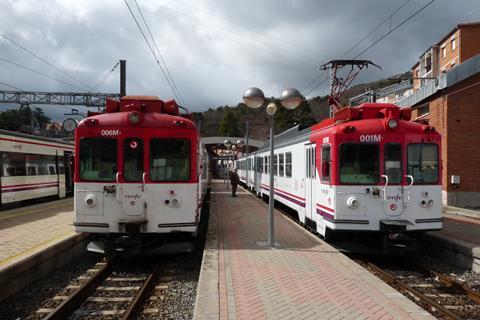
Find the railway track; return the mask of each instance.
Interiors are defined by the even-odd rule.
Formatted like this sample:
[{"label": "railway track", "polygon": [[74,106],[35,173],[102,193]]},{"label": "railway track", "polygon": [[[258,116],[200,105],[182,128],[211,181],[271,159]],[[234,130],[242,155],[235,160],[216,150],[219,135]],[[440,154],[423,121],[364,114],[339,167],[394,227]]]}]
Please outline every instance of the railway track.
[{"label": "railway track", "polygon": [[435,316],[440,319],[480,319],[480,293],[469,288],[452,278],[439,273],[414,264],[410,264],[406,267],[402,267],[396,270],[391,270],[392,268],[383,268],[367,261],[359,261],[355,260],[363,265],[382,279],[387,283],[401,292]]},{"label": "railway track", "polygon": [[[149,272],[139,271],[125,271],[115,266],[113,262],[100,262],[87,272],[87,276],[82,276],[77,279],[77,284],[69,285],[66,289],[65,295],[56,296],[43,308],[37,310],[37,315],[42,316],[44,320],[71,319],[99,319],[103,318],[114,319],[133,319],[141,312],[145,315],[158,315],[159,309],[147,307],[151,301],[163,298],[161,293],[169,288],[167,282],[171,277],[160,277],[161,266],[158,262]],[[175,272],[173,269],[169,273]]]}]

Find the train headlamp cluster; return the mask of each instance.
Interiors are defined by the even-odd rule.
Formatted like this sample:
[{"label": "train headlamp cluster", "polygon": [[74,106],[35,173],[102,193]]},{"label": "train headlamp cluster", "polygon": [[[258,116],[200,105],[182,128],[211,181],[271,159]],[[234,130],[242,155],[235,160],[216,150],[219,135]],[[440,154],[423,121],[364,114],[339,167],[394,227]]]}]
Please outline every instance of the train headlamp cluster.
[{"label": "train headlamp cluster", "polygon": [[396,129],[398,126],[398,120],[394,119],[391,119],[387,120],[387,127],[390,129]]},{"label": "train headlamp cluster", "polygon": [[432,206],[434,202],[432,199],[428,199],[430,200],[421,200],[420,202],[420,206],[427,208]]},{"label": "train headlamp cluster", "polygon": [[134,124],[138,124],[139,123],[141,119],[141,115],[137,112],[130,112],[128,115],[128,119],[130,123]]},{"label": "train headlamp cluster", "polygon": [[360,207],[360,203],[358,199],[355,197],[349,197],[347,200],[347,206],[352,209],[355,209]]},{"label": "train headlamp cluster", "polygon": [[85,203],[88,207],[92,208],[96,206],[98,202],[95,196],[90,194],[91,195],[87,195],[87,197],[85,199]]}]

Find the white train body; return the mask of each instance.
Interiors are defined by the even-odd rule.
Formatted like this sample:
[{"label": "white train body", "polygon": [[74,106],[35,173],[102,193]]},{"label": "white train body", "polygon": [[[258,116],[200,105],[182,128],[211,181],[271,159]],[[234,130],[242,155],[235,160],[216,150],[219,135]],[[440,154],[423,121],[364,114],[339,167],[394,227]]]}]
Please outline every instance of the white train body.
[{"label": "white train body", "polygon": [[[75,219],[74,224],[76,232],[87,232],[96,235],[99,251],[116,250],[124,250],[122,241],[129,238],[129,245],[134,243],[137,249],[144,250],[145,246],[158,247],[164,244],[170,234],[196,235],[201,217],[201,210],[208,186],[208,157],[193,121],[179,116],[174,102],[164,102],[155,97],[128,96],[122,98],[120,102],[112,101],[107,102],[107,112],[90,117],[81,122],[76,130],[76,153],[77,157],[75,183]],[[102,241],[108,245],[98,244]]]},{"label": "white train body", "polygon": [[[389,104],[364,104],[354,111],[356,116],[340,114],[317,125],[302,131],[294,128],[276,137],[274,165],[274,198],[297,212],[299,221],[308,225],[324,236],[336,232],[373,232],[392,234],[442,229],[440,135],[430,126],[409,121],[409,113]],[[239,159],[237,163],[240,177],[253,176],[248,180],[241,180],[259,195],[269,197],[269,146],[254,153]],[[246,173],[245,164],[248,158],[258,165]],[[395,128],[389,128],[387,122],[395,119]]]},{"label": "white train body", "polygon": [[60,198],[64,198],[68,192],[73,192],[73,178],[70,165],[74,149],[73,143],[64,142],[58,139],[52,139],[3,130],[0,130],[0,190],[1,194],[0,205],[45,197],[56,196]]}]

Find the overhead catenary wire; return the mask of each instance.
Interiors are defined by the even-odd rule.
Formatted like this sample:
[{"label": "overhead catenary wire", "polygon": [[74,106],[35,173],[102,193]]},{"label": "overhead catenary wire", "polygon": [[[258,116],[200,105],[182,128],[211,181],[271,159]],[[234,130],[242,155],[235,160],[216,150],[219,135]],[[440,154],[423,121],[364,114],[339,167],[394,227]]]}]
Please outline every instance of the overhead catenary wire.
[{"label": "overhead catenary wire", "polygon": [[97,92],[99,88],[103,85],[109,75],[119,66],[120,62],[117,62],[110,70],[106,72],[102,78],[100,78],[94,86],[89,92],[89,93],[93,92]]},{"label": "overhead catenary wire", "polygon": [[127,0],[123,0],[126,5],[139,30],[143,37],[155,60],[158,66],[160,67],[161,71],[173,93],[178,101],[180,101],[179,97],[177,96],[172,84],[171,83],[164,69],[161,65],[152,47],[139,23],[132,10]]},{"label": "overhead catenary wire", "polygon": [[157,44],[151,32],[147,22],[139,5],[138,4],[137,0],[134,0],[137,8],[142,18],[143,22],[146,27],[152,41],[156,49],[158,54],[162,61],[166,71],[166,73],[170,79],[171,82],[173,86],[173,90],[177,93],[180,99],[180,101],[179,101],[182,105],[186,106],[186,104],[176,84],[172,75],[171,74],[167,64],[157,45]]},{"label": "overhead catenary wire", "polygon": [[41,57],[35,53],[24,46],[15,41],[9,37],[5,35],[0,33],[0,36],[22,50],[33,56],[39,60],[53,68],[69,78],[84,86],[85,88],[90,89],[92,88],[89,85],[73,76],[68,73],[45,59]]},{"label": "overhead catenary wire", "polygon": [[17,87],[7,83],[0,81],[0,85],[1,84],[8,87],[12,88],[18,91],[25,91]]},{"label": "overhead catenary wire", "polygon": [[72,87],[80,90],[83,91],[84,89],[77,86],[73,84],[58,78],[54,77],[42,72],[36,70],[31,68],[17,63],[12,61],[5,58],[0,57],[0,61],[4,61],[5,62],[16,66],[27,70],[32,72],[43,76],[62,83]]},{"label": "overhead catenary wire", "polygon": [[[410,15],[392,29],[392,28],[386,33],[366,48],[360,52],[360,53],[353,57],[354,60],[369,50],[393,32],[406,23],[426,8],[432,4],[436,0],[430,0],[428,3]],[[303,94],[306,96],[315,90],[328,80],[328,76],[320,82],[313,86],[309,91]],[[321,77],[315,77],[317,78],[310,82],[306,88],[310,87],[310,86]],[[394,14],[392,14],[387,17],[382,24],[384,24]],[[402,8],[398,8],[395,12],[397,12]],[[403,3],[401,7],[402,7],[407,3]],[[378,29],[378,26],[373,29]],[[342,56],[345,57],[345,55]]]}]

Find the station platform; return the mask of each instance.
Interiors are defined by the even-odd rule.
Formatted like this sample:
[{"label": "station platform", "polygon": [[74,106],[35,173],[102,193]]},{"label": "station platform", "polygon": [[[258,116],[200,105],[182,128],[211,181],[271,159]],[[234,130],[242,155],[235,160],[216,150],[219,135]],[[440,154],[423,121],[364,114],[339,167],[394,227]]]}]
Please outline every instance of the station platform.
[{"label": "station platform", "polygon": [[279,246],[269,250],[260,244],[267,239],[267,218],[268,206],[251,194],[240,188],[236,198],[232,198],[223,181],[214,181],[212,185],[209,228],[197,293],[194,319],[433,319],[435,318],[366,270],[320,239],[302,228],[279,212],[275,212],[275,238]]},{"label": "station platform", "polygon": [[68,258],[60,254],[82,242],[85,236],[77,234],[73,228],[73,198],[65,199],[2,211],[0,211],[0,289],[0,300],[16,292],[33,281],[47,274],[53,268],[60,267],[71,261],[73,252],[69,251]]},{"label": "station platform", "polygon": [[471,210],[453,207],[444,207],[443,214],[443,230],[432,232],[427,233],[428,249],[430,255],[440,258],[446,262],[457,267],[469,269],[475,272],[480,272],[480,211]]}]

